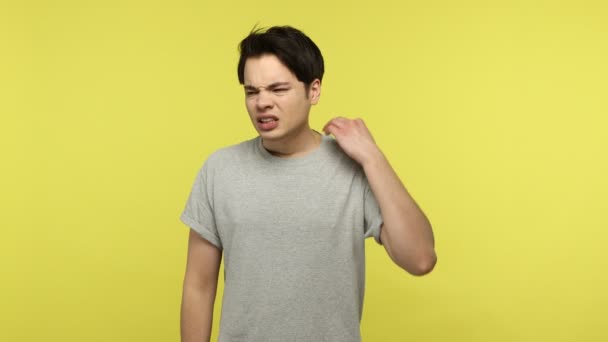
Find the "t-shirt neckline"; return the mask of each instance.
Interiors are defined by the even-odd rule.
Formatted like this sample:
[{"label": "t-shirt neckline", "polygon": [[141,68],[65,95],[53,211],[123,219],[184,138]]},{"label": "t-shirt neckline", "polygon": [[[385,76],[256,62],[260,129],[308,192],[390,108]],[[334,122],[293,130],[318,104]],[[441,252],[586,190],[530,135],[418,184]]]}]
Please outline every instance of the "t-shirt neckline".
[{"label": "t-shirt neckline", "polygon": [[305,164],[315,159],[322,154],[324,150],[326,150],[329,140],[333,138],[328,135],[321,134],[315,130],[312,131],[320,134],[322,139],[320,144],[316,148],[305,155],[301,156],[288,158],[284,158],[273,155],[267,150],[264,147],[262,143],[262,138],[258,135],[256,138],[256,145],[258,151],[264,159],[270,162],[274,163],[278,165],[300,165]]}]

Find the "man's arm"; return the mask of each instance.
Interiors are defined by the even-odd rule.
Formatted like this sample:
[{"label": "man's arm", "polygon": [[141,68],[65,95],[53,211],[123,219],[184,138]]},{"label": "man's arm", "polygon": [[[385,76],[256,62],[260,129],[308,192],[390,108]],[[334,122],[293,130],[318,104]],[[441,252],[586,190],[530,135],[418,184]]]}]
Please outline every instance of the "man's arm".
[{"label": "man's arm", "polygon": [[412,275],[423,275],[431,272],[438,260],[434,248],[434,238],[430,222],[410,195],[382,153],[380,151],[376,156],[363,166],[368,182],[380,208],[384,223],[381,229],[380,239],[391,259],[398,265]]},{"label": "man's arm", "polygon": [[216,293],[218,276],[222,255],[221,250],[203,238],[197,233],[190,228],[188,244],[188,250],[186,270],[183,285],[183,291],[181,307],[181,342],[197,342],[210,341],[213,317],[213,310]]},{"label": "man's arm", "polygon": [[399,266],[413,275],[423,275],[430,272],[435,266],[437,258],[434,248],[434,238],[430,222],[409,194],[385,157],[375,142],[371,134],[361,119],[349,119],[341,117],[336,117],[329,121],[323,128],[326,134],[333,134],[341,148],[353,159],[362,166],[370,187],[378,203],[384,223],[381,229],[380,239],[391,259]]}]

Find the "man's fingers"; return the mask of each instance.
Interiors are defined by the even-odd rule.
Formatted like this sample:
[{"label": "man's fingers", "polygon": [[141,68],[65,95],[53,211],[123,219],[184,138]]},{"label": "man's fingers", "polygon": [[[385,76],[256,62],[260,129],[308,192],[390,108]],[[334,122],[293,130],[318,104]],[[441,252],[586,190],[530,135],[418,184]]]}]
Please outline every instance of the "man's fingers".
[{"label": "man's fingers", "polygon": [[334,133],[340,129],[334,122],[330,121],[331,122],[327,123],[323,129],[327,136],[329,134],[336,134]]},{"label": "man's fingers", "polygon": [[332,119],[332,123],[341,128],[346,124],[347,124],[348,121],[349,120],[343,117],[334,117],[336,118]]},{"label": "man's fingers", "polygon": [[346,129],[349,124],[352,124],[351,120],[348,119],[340,116],[332,118],[329,122],[327,122],[323,128],[323,131],[326,132],[326,135],[331,133],[335,135],[335,131],[338,130]]}]

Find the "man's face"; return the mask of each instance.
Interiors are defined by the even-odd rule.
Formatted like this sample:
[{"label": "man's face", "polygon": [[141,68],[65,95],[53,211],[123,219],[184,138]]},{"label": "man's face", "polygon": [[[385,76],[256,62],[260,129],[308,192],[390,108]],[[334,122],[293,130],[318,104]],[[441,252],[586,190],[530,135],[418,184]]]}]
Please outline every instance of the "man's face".
[{"label": "man's face", "polygon": [[262,138],[269,140],[277,140],[292,137],[302,132],[308,128],[308,116],[311,106],[317,103],[320,95],[320,81],[315,79],[307,90],[303,82],[299,81],[293,73],[274,55],[267,54],[259,57],[254,57],[247,59],[244,69],[244,85],[246,97],[246,107],[253,125]]}]

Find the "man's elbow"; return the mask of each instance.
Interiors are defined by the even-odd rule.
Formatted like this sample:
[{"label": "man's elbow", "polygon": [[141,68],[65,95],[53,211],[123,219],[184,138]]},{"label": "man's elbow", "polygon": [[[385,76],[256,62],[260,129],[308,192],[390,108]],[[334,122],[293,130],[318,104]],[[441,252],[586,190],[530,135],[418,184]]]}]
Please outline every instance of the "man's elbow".
[{"label": "man's elbow", "polygon": [[422,276],[427,274],[431,272],[434,268],[437,262],[437,256],[434,250],[431,251],[422,257],[421,257],[414,263],[407,263],[409,264],[401,263],[399,266],[409,273],[415,276]]}]

